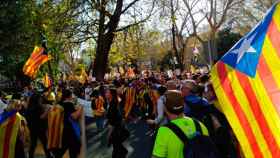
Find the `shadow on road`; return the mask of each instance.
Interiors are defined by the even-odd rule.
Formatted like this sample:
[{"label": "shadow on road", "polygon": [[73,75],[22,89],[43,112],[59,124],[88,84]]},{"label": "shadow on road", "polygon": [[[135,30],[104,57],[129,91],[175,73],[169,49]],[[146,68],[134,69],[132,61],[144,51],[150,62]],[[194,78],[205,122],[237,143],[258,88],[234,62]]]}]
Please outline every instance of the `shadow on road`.
[{"label": "shadow on road", "polygon": [[[130,132],[130,138],[126,141],[124,143],[129,152],[128,154],[128,158],[150,158],[153,146],[153,138],[145,135],[148,129],[148,126],[142,121],[137,122],[139,123],[134,124],[132,123],[128,124],[128,128]],[[100,132],[98,133],[94,122],[91,123],[87,125],[87,157],[90,158],[111,158],[112,148],[107,146],[106,138],[107,136],[107,131]]]}]

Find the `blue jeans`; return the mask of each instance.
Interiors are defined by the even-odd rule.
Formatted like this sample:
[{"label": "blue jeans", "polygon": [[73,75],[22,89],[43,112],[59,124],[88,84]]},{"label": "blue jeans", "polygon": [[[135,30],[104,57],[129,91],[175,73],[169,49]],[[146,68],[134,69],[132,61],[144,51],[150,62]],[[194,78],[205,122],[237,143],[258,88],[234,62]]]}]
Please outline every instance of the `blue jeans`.
[{"label": "blue jeans", "polygon": [[96,125],[98,130],[102,130],[104,127],[104,120],[105,120],[103,116],[97,116],[96,119]]}]

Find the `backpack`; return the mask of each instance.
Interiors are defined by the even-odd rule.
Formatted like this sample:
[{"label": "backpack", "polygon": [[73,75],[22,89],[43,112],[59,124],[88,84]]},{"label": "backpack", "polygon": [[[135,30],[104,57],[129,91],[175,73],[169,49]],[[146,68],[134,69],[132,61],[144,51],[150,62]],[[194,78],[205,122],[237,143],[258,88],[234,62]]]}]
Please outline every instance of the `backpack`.
[{"label": "backpack", "polygon": [[204,100],[200,98],[196,98],[198,99],[195,101],[190,101],[186,100],[186,103],[189,108],[190,108],[190,112],[189,116],[187,113],[188,116],[193,118],[198,119],[198,120],[203,122],[203,120],[208,113],[209,115],[210,106],[206,106]]},{"label": "backpack", "polygon": [[184,144],[184,158],[220,158],[216,147],[212,141],[209,136],[205,136],[203,135],[201,127],[198,121],[194,119],[193,120],[195,125],[196,131],[195,136],[191,139],[188,138],[185,134],[178,126],[171,122],[164,126],[175,132],[174,133]]}]

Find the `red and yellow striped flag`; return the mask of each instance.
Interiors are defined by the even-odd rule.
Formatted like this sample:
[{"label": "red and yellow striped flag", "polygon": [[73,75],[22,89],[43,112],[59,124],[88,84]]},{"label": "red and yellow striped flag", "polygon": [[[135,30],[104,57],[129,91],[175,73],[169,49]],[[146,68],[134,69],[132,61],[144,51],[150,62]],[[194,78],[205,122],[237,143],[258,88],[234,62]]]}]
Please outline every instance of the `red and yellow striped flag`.
[{"label": "red and yellow striped flag", "polygon": [[43,79],[43,83],[46,88],[48,88],[52,86],[52,81],[48,74],[46,73]]},{"label": "red and yellow striped flag", "polygon": [[222,110],[229,121],[241,146],[243,152],[246,158],[280,158],[280,82],[279,78],[280,74],[280,4],[276,3],[267,13],[263,21],[259,23],[256,27],[243,38],[227,53],[222,58],[213,68],[211,74],[214,87],[216,94],[221,105]]},{"label": "red and yellow striped flag", "polygon": [[56,105],[52,107],[48,115],[48,149],[57,149],[62,147],[62,140],[64,124],[64,111],[63,107],[59,106],[60,105]]},{"label": "red and yellow striped flag", "polygon": [[0,123],[0,157],[3,158],[14,158],[15,156],[16,143],[21,122],[21,116],[17,113],[11,113],[11,115]]},{"label": "red and yellow striped flag", "polygon": [[136,91],[134,87],[130,87],[128,88],[127,88],[126,92],[125,107],[124,105],[125,118],[127,118],[135,102],[135,99]]},{"label": "red and yellow striped flag", "polygon": [[48,61],[50,58],[50,57],[46,51],[43,47],[38,47],[36,45],[31,55],[25,64],[23,68],[23,70],[24,74],[34,79],[35,78],[38,71],[41,65]]}]

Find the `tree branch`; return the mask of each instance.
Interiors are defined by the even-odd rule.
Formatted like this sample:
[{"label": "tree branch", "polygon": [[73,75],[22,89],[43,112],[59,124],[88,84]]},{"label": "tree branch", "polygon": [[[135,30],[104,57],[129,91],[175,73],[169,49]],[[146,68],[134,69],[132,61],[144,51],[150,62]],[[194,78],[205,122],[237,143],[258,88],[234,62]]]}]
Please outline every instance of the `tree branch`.
[{"label": "tree branch", "polygon": [[[152,9],[151,10],[148,16],[142,20],[139,21],[132,24],[130,24],[128,25],[115,30],[114,32],[118,32],[123,31],[129,28],[130,27],[132,27],[138,25],[147,21],[151,16],[153,12],[155,4],[155,1],[153,1]],[[130,4],[132,4],[131,2]]]},{"label": "tree branch", "polygon": [[124,13],[132,6],[137,2],[140,0],[134,0],[134,1],[127,5],[126,8],[123,9],[121,13],[122,15]]},{"label": "tree branch", "polygon": [[149,19],[147,18],[148,19],[144,19],[135,23],[131,24],[128,25],[123,27],[116,30],[115,32],[118,32],[123,31],[131,27],[136,26],[142,23],[143,23]]}]

